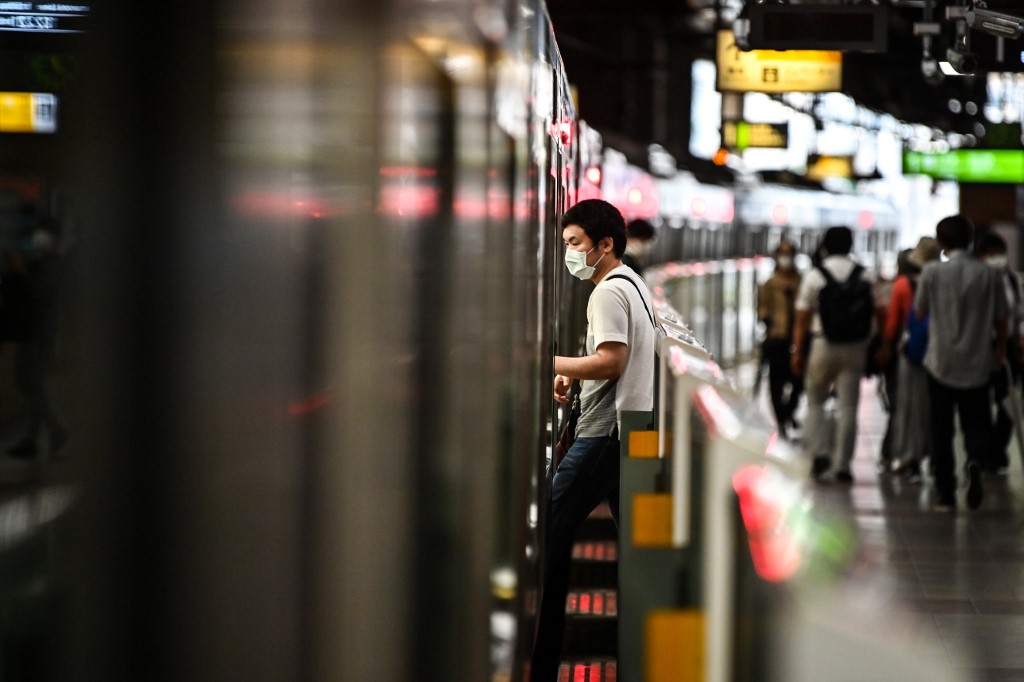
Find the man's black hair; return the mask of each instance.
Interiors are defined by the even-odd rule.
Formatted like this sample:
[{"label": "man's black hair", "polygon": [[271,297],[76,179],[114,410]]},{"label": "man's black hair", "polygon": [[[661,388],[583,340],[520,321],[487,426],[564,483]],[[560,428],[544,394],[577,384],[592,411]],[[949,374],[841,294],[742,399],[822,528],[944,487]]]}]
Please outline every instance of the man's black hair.
[{"label": "man's black hair", "polygon": [[848,228],[844,226],[835,226],[827,229],[822,239],[822,245],[825,251],[829,255],[848,255],[852,249],[853,241],[852,231]]},{"label": "man's black hair", "polygon": [[1006,253],[1008,249],[1005,239],[996,232],[989,231],[985,231],[978,236],[976,240],[976,252],[980,255],[985,255],[997,253]]},{"label": "man's black hair", "polygon": [[627,238],[643,240],[650,240],[654,238],[655,234],[655,228],[648,221],[640,219],[636,219],[626,224]]},{"label": "man's black hair", "polygon": [[626,241],[626,227],[624,219],[618,209],[608,202],[598,199],[587,199],[576,204],[563,215],[561,225],[563,229],[571,225],[576,225],[580,227],[596,246],[600,240],[609,236],[613,242],[613,251],[616,258],[621,258],[625,251]]},{"label": "man's black hair", "polygon": [[942,246],[952,249],[966,249],[970,247],[974,231],[973,221],[961,214],[945,217],[937,223],[936,230],[936,238]]}]

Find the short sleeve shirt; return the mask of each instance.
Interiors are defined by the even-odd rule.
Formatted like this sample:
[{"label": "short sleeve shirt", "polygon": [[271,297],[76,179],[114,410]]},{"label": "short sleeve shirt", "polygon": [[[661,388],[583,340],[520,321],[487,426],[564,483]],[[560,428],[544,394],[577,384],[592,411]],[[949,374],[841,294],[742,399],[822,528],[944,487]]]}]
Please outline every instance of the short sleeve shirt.
[{"label": "short sleeve shirt", "polygon": [[950,252],[948,262],[931,262],[923,269],[915,298],[915,310],[919,317],[929,314],[929,339],[924,364],[929,373],[942,383],[955,388],[975,388],[988,383],[993,366],[993,328],[996,319],[1006,318],[1009,306],[998,271],[960,250]]},{"label": "short sleeve shirt", "polygon": [[[628,266],[623,265],[611,271],[599,282],[590,296],[587,308],[588,326],[585,347],[586,354],[593,354],[603,342],[617,342],[626,344],[628,351],[625,367],[613,388],[602,395],[599,404],[595,402],[607,380],[584,380],[581,398],[581,413],[576,432],[579,437],[610,436],[617,425],[622,411],[649,411],[653,409],[656,335],[652,319],[654,309],[650,294],[643,280]],[[624,275],[636,283],[637,287],[621,278],[610,279],[614,275]]]}]

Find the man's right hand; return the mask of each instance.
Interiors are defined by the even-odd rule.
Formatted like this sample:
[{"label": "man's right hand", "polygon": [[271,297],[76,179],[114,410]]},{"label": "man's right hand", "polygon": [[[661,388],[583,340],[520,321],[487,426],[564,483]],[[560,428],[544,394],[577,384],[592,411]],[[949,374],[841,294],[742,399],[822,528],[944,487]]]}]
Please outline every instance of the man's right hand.
[{"label": "man's right hand", "polygon": [[554,379],[554,399],[561,404],[568,404],[568,394],[573,380],[569,377],[561,375],[556,375]]}]

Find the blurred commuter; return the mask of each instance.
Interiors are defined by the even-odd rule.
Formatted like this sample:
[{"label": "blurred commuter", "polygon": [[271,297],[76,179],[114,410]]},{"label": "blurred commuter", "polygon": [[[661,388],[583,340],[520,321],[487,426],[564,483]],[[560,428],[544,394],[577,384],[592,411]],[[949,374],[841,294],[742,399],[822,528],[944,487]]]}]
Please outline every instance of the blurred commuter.
[{"label": "blurred commuter", "polygon": [[576,429],[576,440],[560,462],[552,464],[545,548],[546,558],[545,577],[531,672],[532,681],[554,682],[557,678],[564,627],[572,548],[576,529],[602,501],[607,501],[617,525],[619,504],[619,423],[622,410],[647,411],[653,410],[656,337],[652,299],[643,279],[621,261],[626,245],[625,222],[616,208],[603,200],[592,199],[579,202],[565,213],[562,220],[566,267],[573,276],[596,285],[588,300],[585,354],[581,357],[554,357],[554,394],[556,402],[567,403],[572,380],[582,380],[581,411]]},{"label": "blurred commuter", "polygon": [[[996,271],[968,253],[974,233],[973,223],[961,214],[940,219],[935,234],[948,258],[947,262],[934,262],[924,266],[915,297],[915,313],[920,317],[929,315],[929,332],[924,364],[929,376],[932,447],[932,465],[936,494],[935,509],[949,511],[956,509],[956,484],[954,448],[954,411],[958,411],[966,449],[967,504],[972,510],[979,507],[984,497],[981,476],[992,446],[991,400],[988,394],[991,372],[1005,365],[1008,307],[1002,279]],[[993,347],[993,329],[997,340]]]},{"label": "blurred commuter", "polygon": [[[885,343],[884,332],[879,335],[879,346],[876,351],[874,362],[878,368],[881,382],[879,393],[888,416],[886,423],[886,430],[880,448],[876,465],[879,473],[889,473],[892,465],[895,416],[898,395],[898,366],[897,357],[892,351],[892,346]],[[897,273],[892,281],[879,280],[880,300],[886,301],[886,310],[891,310],[894,289],[900,277],[908,274],[911,267],[906,259],[913,250],[908,248],[901,250],[897,256]]]},{"label": "blurred commuter", "polygon": [[880,363],[890,363],[894,359],[898,374],[896,381],[897,392],[890,414],[890,432],[892,436],[890,449],[892,472],[901,474],[911,482],[921,482],[921,464],[931,453],[928,376],[923,366],[923,354],[916,337],[912,338],[911,330],[928,321],[918,319],[912,307],[922,268],[927,264],[939,260],[941,248],[937,240],[930,237],[922,237],[914,249],[907,254],[904,274],[899,275],[893,285],[883,333],[883,344],[880,350]]},{"label": "blurred commuter", "polygon": [[650,263],[650,254],[655,236],[655,229],[649,222],[640,219],[629,222],[626,227],[627,239],[625,251],[621,259],[623,263],[631,268],[638,274],[642,275],[644,267]]},{"label": "blurred commuter", "polygon": [[3,252],[3,270],[0,274],[0,337],[14,344],[15,384],[25,403],[26,421],[24,433],[7,451],[12,457],[33,458],[38,454],[38,437],[46,430],[48,452],[51,457],[59,455],[69,436],[69,432],[57,417],[48,395],[46,377],[56,335],[57,249],[59,236],[54,222],[37,218],[32,210],[22,212],[22,222],[13,243],[7,244]]},{"label": "blurred commuter", "polygon": [[[805,450],[812,459],[812,476],[823,481],[831,469],[831,480],[848,485],[853,482],[851,466],[856,438],[860,384],[867,362],[867,351],[873,328],[881,328],[885,308],[876,299],[873,281],[849,255],[853,241],[852,231],[845,227],[830,227],[822,239],[823,257],[819,266],[809,271],[803,278],[797,298],[791,365],[794,374],[804,377],[807,400]],[[834,389],[837,399],[838,417],[835,433],[831,433],[826,417],[825,404]],[[850,292],[850,297],[836,298],[832,292]],[[840,299],[844,302],[841,310],[833,308]],[[806,341],[810,338],[809,351]]]},{"label": "blurred commuter", "polygon": [[801,281],[801,277],[795,266],[796,247],[784,238],[772,253],[776,266],[773,274],[758,290],[758,317],[765,325],[766,330],[761,349],[762,361],[768,365],[769,389],[772,406],[780,436],[787,439],[790,435],[788,429],[798,427],[794,417],[803,388],[802,378],[794,374],[790,366],[790,349],[793,344],[793,331],[795,319],[795,304]]},{"label": "blurred commuter", "polygon": [[991,375],[992,396],[995,403],[995,417],[992,433],[992,446],[990,458],[984,465],[985,470],[1004,476],[1008,471],[1009,464],[1008,449],[1014,428],[1014,417],[1005,403],[1011,389],[1020,396],[1020,381],[1022,361],[1022,348],[1020,331],[1021,321],[1024,317],[1024,299],[1020,277],[1008,267],[1007,244],[1001,236],[993,232],[987,232],[979,236],[976,251],[980,259],[1000,274],[1008,305],[1008,316],[1005,366],[995,368]]}]

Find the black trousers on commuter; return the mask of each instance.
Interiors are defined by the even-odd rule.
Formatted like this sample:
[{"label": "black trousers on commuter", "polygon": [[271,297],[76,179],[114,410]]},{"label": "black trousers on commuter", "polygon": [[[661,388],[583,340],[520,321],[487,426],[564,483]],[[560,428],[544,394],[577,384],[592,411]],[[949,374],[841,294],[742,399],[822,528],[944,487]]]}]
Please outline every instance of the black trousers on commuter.
[{"label": "black trousers on commuter", "polygon": [[[780,433],[785,434],[786,428],[798,405],[803,389],[803,378],[793,375],[790,366],[790,354],[789,349],[791,342],[785,339],[766,339],[762,346],[762,356],[768,365],[769,375],[769,391],[773,409]],[[787,396],[786,391],[788,386],[789,391]]]},{"label": "black trousers on commuter", "polygon": [[984,468],[988,461],[992,440],[991,400],[987,383],[975,388],[955,388],[942,383],[929,373],[930,419],[933,439],[932,448],[932,468],[935,479],[935,486],[939,495],[947,497],[955,494],[956,487],[955,458],[953,444],[955,429],[954,410],[959,414],[967,456],[968,463],[975,462]]}]

